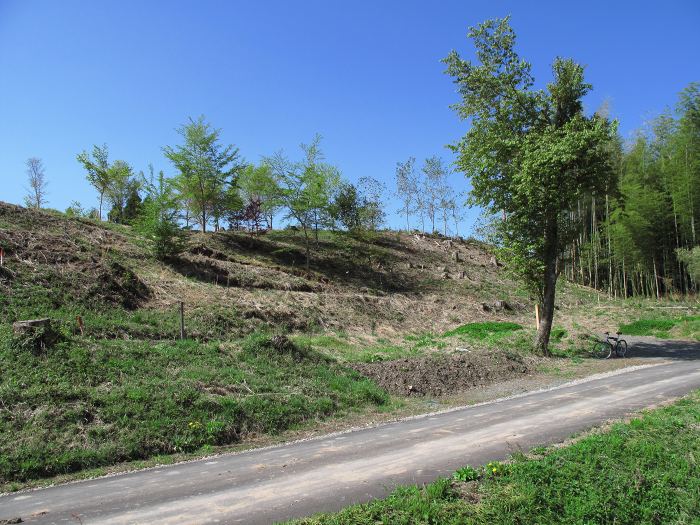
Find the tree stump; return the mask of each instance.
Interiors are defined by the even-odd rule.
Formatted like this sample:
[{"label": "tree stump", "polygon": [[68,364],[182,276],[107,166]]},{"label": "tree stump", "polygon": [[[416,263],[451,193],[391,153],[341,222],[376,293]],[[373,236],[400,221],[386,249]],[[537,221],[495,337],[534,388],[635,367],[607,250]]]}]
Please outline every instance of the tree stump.
[{"label": "tree stump", "polygon": [[49,318],[38,319],[19,321],[13,323],[13,335],[14,345],[19,348],[29,350],[35,353],[42,353],[48,348],[54,345],[60,338],[60,333],[52,326],[50,317]]},{"label": "tree stump", "polygon": [[512,311],[513,309],[511,305],[507,302],[503,300],[499,300],[494,303],[494,308],[497,310],[501,310]]}]

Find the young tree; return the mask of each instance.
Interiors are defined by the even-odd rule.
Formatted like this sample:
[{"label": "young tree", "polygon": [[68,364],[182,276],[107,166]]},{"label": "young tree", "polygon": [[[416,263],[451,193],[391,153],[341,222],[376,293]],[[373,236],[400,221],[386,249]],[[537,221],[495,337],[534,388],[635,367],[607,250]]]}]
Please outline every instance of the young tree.
[{"label": "young tree", "polygon": [[382,206],[382,198],[386,192],[386,186],[381,182],[371,177],[362,177],[359,181],[360,216],[363,224],[368,230],[376,230],[385,221],[385,213]]},{"label": "young tree", "polygon": [[134,180],[130,186],[123,212],[123,222],[126,224],[132,224],[138,217],[141,214],[143,203],[140,193],[141,187],[138,180]]},{"label": "young tree", "polygon": [[318,231],[318,226],[329,214],[332,195],[340,184],[340,173],[335,167],[323,162],[323,156],[320,147],[320,136],[316,135],[310,144],[301,144],[304,155],[304,160],[297,162],[292,162],[280,152],[271,157],[263,159],[264,164],[270,167],[273,175],[280,185],[279,194],[282,202],[287,211],[286,218],[296,220],[304,233],[306,268],[309,272],[310,264],[310,248],[311,234]]},{"label": "young tree", "polygon": [[438,203],[438,207],[440,211],[443,223],[443,235],[448,236],[448,222],[455,217],[456,208],[454,192],[449,185],[445,184],[440,191],[440,198]]},{"label": "young tree", "polygon": [[178,197],[171,180],[166,179],[162,171],[155,176],[152,164],[149,168],[149,177],[144,176],[141,172],[141,183],[146,196],[142,204],[141,212],[135,222],[135,228],[147,237],[151,243],[154,255],[161,260],[165,260],[175,255],[184,249],[184,233],[180,228],[177,222],[178,208]]},{"label": "young tree", "polygon": [[425,159],[422,171],[424,176],[423,183],[423,189],[425,197],[426,211],[431,222],[431,233],[435,232],[435,220],[441,205],[441,200],[446,194],[446,179],[448,172],[441,158],[436,156]]},{"label": "young tree", "polygon": [[173,181],[200,227],[202,232],[206,232],[207,225],[214,219],[216,229],[219,225],[218,221],[223,215],[227,200],[231,198],[230,190],[235,187],[235,176],[243,166],[239,156],[239,150],[232,145],[224,146],[220,143],[220,130],[215,129],[201,116],[196,120],[190,118],[188,122],[177,130],[183,139],[184,143],[173,148],[168,146],[163,148],[164,154],[173,164],[179,173]]},{"label": "young tree", "polygon": [[281,206],[281,201],[279,193],[279,185],[270,167],[263,163],[257,166],[251,165],[246,166],[241,173],[238,184],[244,200],[251,202],[255,200],[259,201],[259,207],[267,223],[267,228],[271,230],[273,227],[273,220],[275,215]]},{"label": "young tree", "polygon": [[677,255],[680,261],[687,266],[688,273],[693,281],[700,282],[700,247],[695,247],[692,249],[679,249]]},{"label": "young tree", "polygon": [[95,208],[86,209],[82,207],[81,203],[78,201],[72,201],[70,206],[66,207],[65,214],[69,217],[75,217],[86,218],[95,220],[99,220],[98,210]]},{"label": "young tree", "polygon": [[92,159],[86,150],[76,156],[78,161],[87,170],[87,179],[92,186],[96,189],[99,195],[99,204],[98,219],[102,220],[103,199],[110,186],[110,179],[108,155],[108,148],[105,143],[103,146],[93,145]]},{"label": "young tree", "polygon": [[45,169],[42,160],[33,156],[26,161],[27,170],[26,170],[29,186],[27,189],[28,193],[25,197],[25,203],[27,207],[33,207],[40,210],[46,202],[46,190],[47,184],[45,173]]},{"label": "young tree", "polygon": [[361,227],[360,206],[361,208],[360,200],[357,189],[353,184],[343,183],[336,194],[333,201],[330,214],[333,221],[339,222],[346,230],[351,231],[356,230]]},{"label": "young tree", "polygon": [[460,222],[464,219],[463,206],[463,202],[466,198],[464,192],[461,192],[453,196],[449,203],[449,214],[454,223],[455,231],[455,236],[459,238],[459,226]]},{"label": "young tree", "polygon": [[132,167],[124,161],[117,160],[107,168],[107,186],[105,190],[105,195],[109,203],[112,207],[108,214],[108,220],[117,223],[128,223],[125,211],[129,200],[131,197],[133,207],[134,193],[138,198],[140,183],[134,176]]},{"label": "young tree", "polygon": [[478,63],[462,59],[454,50],[444,60],[462,98],[454,107],[461,119],[471,119],[471,129],[453,148],[458,157],[457,164],[472,181],[470,201],[492,212],[503,212],[505,216],[499,226],[501,252],[538,298],[543,308],[534,346],[547,355],[554,310],[556,281],[561,270],[561,257],[578,228],[567,211],[573,210],[580,195],[604,191],[610,172],[610,160],[607,149],[616,127],[601,116],[586,117],[583,113],[582,98],[592,87],[584,81],[582,66],[571,60],[558,58],[553,63],[553,81],[545,90],[534,90],[530,64],[518,56],[514,49],[515,35],[507,18],[487,21],[471,29],[469,35],[474,41]]},{"label": "young tree", "polygon": [[406,232],[410,231],[409,217],[417,208],[416,198],[418,191],[418,180],[415,171],[415,157],[410,157],[404,162],[397,162],[395,174],[397,192],[397,196],[402,200],[402,206],[399,212],[404,214],[406,218]]}]

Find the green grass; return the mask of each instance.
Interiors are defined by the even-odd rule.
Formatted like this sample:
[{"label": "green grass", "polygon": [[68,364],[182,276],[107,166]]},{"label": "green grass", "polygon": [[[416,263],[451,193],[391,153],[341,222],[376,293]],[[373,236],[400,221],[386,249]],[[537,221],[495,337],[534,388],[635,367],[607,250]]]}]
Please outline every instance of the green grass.
[{"label": "green grass", "polygon": [[547,449],[538,446],[535,458],[517,454],[507,463],[493,463],[477,469],[466,467],[457,471],[452,479],[442,478],[424,487],[410,486],[397,488],[388,498],[346,508],[339,513],[322,515],[294,522],[303,525],[436,524],[570,524],[614,523],[622,525],[666,523],[688,524],[700,522],[700,391],[672,405],[650,412],[625,424],[619,422],[606,432],[592,434],[567,447]]},{"label": "green grass", "polygon": [[693,316],[689,317],[681,318],[676,324],[674,328],[675,333],[680,336],[685,338],[694,339],[700,342],[700,316]]},{"label": "green grass", "polygon": [[678,334],[684,337],[693,338],[700,341],[700,316],[687,316],[683,317],[651,318],[640,319],[630,323],[621,325],[619,329],[624,335],[651,336],[662,338],[667,338],[672,336],[672,330],[678,326]]},{"label": "green grass", "polygon": [[466,338],[478,340],[494,339],[498,339],[511,334],[512,332],[523,329],[521,325],[510,322],[478,322],[474,323],[469,323],[444,333],[442,337],[463,336]]},{"label": "green grass", "polygon": [[241,344],[126,340],[97,340],[89,338],[71,338],[40,356],[12,347],[9,326],[0,326],[0,474],[0,483],[30,480],[164,454],[198,451],[204,447],[236,443],[249,433],[277,433],[314,420],[342,414],[366,406],[381,406],[388,402],[389,396],[375,384],[330,358],[303,346],[288,344],[280,348],[274,346],[269,336],[253,335]]}]

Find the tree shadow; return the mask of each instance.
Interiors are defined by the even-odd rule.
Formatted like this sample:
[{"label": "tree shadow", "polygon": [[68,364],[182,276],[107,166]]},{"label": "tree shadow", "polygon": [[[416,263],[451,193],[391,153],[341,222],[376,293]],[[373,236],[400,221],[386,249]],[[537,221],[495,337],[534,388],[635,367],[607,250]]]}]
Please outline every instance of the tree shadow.
[{"label": "tree shadow", "polygon": [[627,340],[629,347],[626,357],[633,358],[638,358],[684,360],[691,361],[696,360],[700,360],[700,343],[689,341],[667,340],[656,339],[649,337],[625,337],[623,334],[623,339]]},{"label": "tree shadow", "polygon": [[[310,270],[330,282],[380,290],[386,292],[415,292],[423,289],[419,281],[406,274],[388,269],[398,264],[398,257],[386,255],[372,265],[367,254],[368,262],[359,262],[365,254],[347,253],[340,249],[336,243],[320,239],[317,247],[315,240],[310,260]],[[264,258],[284,271],[299,275],[305,267],[305,251],[303,237],[293,238],[286,238],[282,241],[264,237],[245,236],[227,233],[218,233],[215,240],[225,247],[228,252]]]}]

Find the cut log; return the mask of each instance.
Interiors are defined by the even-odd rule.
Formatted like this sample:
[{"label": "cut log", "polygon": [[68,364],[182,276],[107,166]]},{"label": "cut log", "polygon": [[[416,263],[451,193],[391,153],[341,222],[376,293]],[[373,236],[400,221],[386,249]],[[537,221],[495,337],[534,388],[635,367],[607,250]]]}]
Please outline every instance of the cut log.
[{"label": "cut log", "polygon": [[47,329],[51,329],[51,318],[44,318],[42,319],[38,319],[19,321],[13,323],[13,333],[16,335],[22,335],[40,328]]}]

